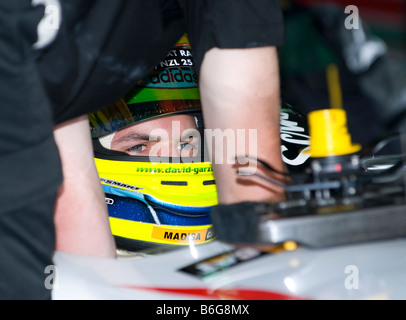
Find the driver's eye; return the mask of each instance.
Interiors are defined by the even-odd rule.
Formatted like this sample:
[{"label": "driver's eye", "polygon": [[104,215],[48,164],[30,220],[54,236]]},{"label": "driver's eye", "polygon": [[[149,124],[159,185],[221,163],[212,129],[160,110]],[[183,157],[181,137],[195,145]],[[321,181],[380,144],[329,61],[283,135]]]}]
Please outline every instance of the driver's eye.
[{"label": "driver's eye", "polygon": [[190,151],[196,148],[197,147],[190,143],[182,143],[181,145],[180,143],[179,149],[182,150]]},{"label": "driver's eye", "polygon": [[134,146],[133,146],[127,149],[126,151],[129,152],[140,152],[145,151],[147,147],[143,144],[139,144]]}]

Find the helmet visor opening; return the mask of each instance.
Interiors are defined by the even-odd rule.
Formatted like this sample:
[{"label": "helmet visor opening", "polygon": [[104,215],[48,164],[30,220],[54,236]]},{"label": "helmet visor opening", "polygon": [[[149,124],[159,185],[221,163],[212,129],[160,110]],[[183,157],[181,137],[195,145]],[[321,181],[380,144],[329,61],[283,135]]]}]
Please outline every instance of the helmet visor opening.
[{"label": "helmet visor opening", "polygon": [[183,112],[155,118],[133,124],[117,131],[99,138],[93,138],[94,151],[97,158],[112,159],[127,161],[155,162],[170,163],[188,163],[205,161],[207,153],[205,149],[203,124],[201,112]]}]

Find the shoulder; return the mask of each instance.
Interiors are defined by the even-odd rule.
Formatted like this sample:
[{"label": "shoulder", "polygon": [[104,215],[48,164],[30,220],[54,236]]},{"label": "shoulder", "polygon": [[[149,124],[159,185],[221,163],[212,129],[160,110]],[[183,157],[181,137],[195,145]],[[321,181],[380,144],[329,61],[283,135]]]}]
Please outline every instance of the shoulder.
[{"label": "shoulder", "polygon": [[213,47],[232,49],[230,48],[248,48],[264,46],[277,46],[283,44],[284,36],[283,16],[279,0],[211,0],[207,1],[199,0],[190,1],[184,0],[179,0],[180,4],[186,15],[186,20],[187,30],[194,54],[197,70],[201,64],[204,54]]}]

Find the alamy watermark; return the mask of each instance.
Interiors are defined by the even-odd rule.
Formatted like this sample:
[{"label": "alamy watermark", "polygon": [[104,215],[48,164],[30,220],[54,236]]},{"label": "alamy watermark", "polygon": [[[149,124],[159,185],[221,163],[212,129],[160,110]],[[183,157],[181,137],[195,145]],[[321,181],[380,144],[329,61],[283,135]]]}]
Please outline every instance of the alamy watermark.
[{"label": "alamy watermark", "polygon": [[[179,121],[172,121],[172,128],[171,132],[161,128],[155,129],[150,132],[150,141],[179,141],[186,136],[190,144],[197,147],[193,150],[193,154],[187,153],[183,155],[180,153],[179,161],[186,163],[192,162],[196,159],[215,164],[228,164],[246,166],[247,174],[252,174],[256,172],[258,147],[257,144],[257,129],[203,129],[203,138],[200,130],[188,128],[181,133]],[[162,162],[168,162],[170,156],[160,156],[163,154],[169,155],[169,145],[158,143],[152,147],[149,153],[150,162],[156,162],[157,157]],[[177,158],[172,158],[173,161]]]},{"label": "alamy watermark", "polygon": [[37,27],[37,42],[33,46],[34,49],[40,49],[44,48],[54,41],[58,33],[61,24],[62,16],[62,12],[61,5],[59,0],[32,0],[32,5],[35,6],[42,5],[45,7],[44,11],[44,15]]},{"label": "alamy watermark", "polygon": [[57,266],[53,265],[47,265],[43,273],[47,275],[44,282],[44,285],[46,289],[51,290],[58,289],[59,287],[59,283],[58,274],[59,272]]},{"label": "alamy watermark", "polygon": [[347,265],[344,270],[344,273],[348,275],[345,278],[344,285],[347,290],[358,290],[359,288],[359,270],[357,266],[355,265]]},{"label": "alamy watermark", "polygon": [[360,27],[359,11],[357,6],[353,5],[347,5],[344,10],[345,14],[349,14],[348,15],[345,19],[344,24],[345,28],[349,30],[354,29],[359,29]]}]

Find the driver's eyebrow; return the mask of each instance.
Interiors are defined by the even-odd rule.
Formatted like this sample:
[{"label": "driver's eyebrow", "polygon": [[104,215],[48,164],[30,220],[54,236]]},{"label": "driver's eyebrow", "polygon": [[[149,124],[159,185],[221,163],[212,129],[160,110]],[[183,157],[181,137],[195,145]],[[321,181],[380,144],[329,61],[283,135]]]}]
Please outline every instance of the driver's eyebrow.
[{"label": "driver's eyebrow", "polygon": [[115,142],[118,143],[126,142],[134,140],[145,141],[160,141],[160,137],[159,136],[155,136],[148,134],[142,133],[132,132],[120,138]]}]

